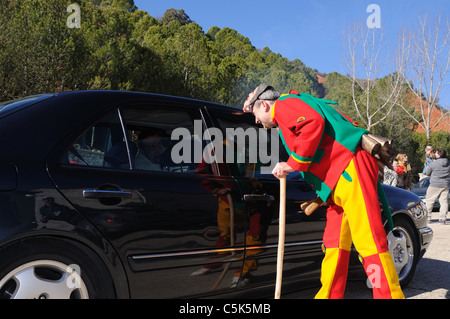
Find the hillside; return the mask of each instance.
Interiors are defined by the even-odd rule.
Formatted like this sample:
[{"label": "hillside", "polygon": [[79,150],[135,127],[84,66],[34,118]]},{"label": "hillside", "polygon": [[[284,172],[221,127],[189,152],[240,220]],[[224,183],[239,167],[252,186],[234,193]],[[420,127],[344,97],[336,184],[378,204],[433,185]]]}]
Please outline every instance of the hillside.
[{"label": "hillside", "polygon": [[66,24],[68,0],[4,0],[0,10],[0,25],[5,26],[0,35],[0,101],[38,93],[74,90],[108,89],[113,90],[132,90],[167,94],[207,100],[238,106],[242,105],[248,93],[261,82],[268,82],[283,92],[293,88],[318,96],[323,96],[323,87],[319,83],[313,70],[298,59],[291,61],[267,48],[255,48],[249,39],[233,29],[213,27],[206,32],[182,10],[169,9],[160,20],[134,7],[134,1],[122,0],[78,0],[82,16],[80,28],[68,28]]}]

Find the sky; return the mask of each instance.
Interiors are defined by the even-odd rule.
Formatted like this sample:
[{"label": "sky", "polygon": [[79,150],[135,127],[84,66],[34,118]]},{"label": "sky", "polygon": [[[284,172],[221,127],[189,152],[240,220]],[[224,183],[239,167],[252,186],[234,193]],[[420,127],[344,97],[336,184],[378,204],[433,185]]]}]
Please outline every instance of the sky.
[{"label": "sky", "polygon": [[[259,49],[269,47],[273,52],[278,53],[290,60],[299,59],[307,66],[324,73],[338,72],[342,74],[348,73],[344,64],[343,33],[346,28],[353,23],[359,21],[366,23],[367,19],[377,13],[368,7],[372,4],[378,5],[380,21],[386,43],[394,43],[401,29],[405,27],[412,28],[416,26],[419,16],[427,12],[429,16],[437,16],[440,12],[443,16],[450,15],[450,0],[311,0],[279,0],[275,1],[259,0],[229,0],[225,1],[205,0],[135,0],[135,5],[141,10],[147,11],[150,15],[156,18],[161,18],[167,9],[184,9],[190,18],[201,26],[206,33],[211,26],[217,26],[221,28],[228,27],[236,30],[251,41],[253,46]],[[444,89],[441,95],[441,104],[450,110],[450,85]],[[445,82],[450,83],[450,71]]]}]

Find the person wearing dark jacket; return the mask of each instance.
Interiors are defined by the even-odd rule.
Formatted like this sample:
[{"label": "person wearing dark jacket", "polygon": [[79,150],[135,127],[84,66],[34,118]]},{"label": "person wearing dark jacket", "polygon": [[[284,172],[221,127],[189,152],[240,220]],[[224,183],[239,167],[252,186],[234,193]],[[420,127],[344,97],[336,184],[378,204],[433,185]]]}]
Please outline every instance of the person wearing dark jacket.
[{"label": "person wearing dark jacket", "polygon": [[440,207],[439,222],[444,225],[446,221],[446,217],[448,210],[448,199],[450,180],[450,163],[446,157],[446,153],[444,149],[440,148],[435,152],[436,160],[428,165],[425,171],[425,175],[430,176],[430,185],[427,191],[426,196],[426,203],[428,214],[429,219],[431,218],[431,214],[433,207],[434,202],[439,198]]}]

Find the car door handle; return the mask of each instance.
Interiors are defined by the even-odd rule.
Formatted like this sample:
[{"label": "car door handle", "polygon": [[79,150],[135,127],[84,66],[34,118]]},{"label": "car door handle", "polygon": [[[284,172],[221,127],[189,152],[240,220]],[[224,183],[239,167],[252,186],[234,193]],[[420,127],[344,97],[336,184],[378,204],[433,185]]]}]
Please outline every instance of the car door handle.
[{"label": "car door handle", "polygon": [[274,201],[275,199],[273,195],[265,194],[244,194],[244,201]]},{"label": "car door handle", "polygon": [[83,190],[83,197],[86,198],[93,198],[97,199],[102,198],[131,198],[133,193],[129,192],[120,191],[108,190]]}]

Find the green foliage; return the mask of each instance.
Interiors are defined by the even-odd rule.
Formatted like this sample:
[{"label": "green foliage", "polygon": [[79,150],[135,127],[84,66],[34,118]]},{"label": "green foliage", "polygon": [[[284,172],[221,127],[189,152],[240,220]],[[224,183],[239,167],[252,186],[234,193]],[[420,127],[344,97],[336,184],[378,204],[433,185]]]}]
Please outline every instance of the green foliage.
[{"label": "green foliage", "polygon": [[[32,94],[67,90],[98,89],[131,90],[170,94],[208,100],[238,106],[242,105],[248,93],[261,82],[269,82],[283,92],[293,88],[319,96],[324,96],[323,87],[318,83],[315,73],[298,60],[291,61],[267,49],[257,50],[250,40],[233,29],[213,27],[205,33],[200,26],[191,20],[184,10],[169,9],[159,21],[145,12],[137,9],[133,0],[4,0],[0,9],[0,101]],[[69,13],[65,9],[74,2],[81,6],[81,29],[69,29],[66,24]]]},{"label": "green foliage", "polygon": [[0,35],[0,98],[5,99],[48,91],[58,90],[61,86],[68,85],[75,87],[82,75],[77,66],[86,59],[83,35],[78,31],[74,32],[66,26],[67,13],[66,9],[70,2],[58,0],[40,1],[20,1],[4,0],[0,9],[0,27],[2,31]]},{"label": "green foliage", "polygon": [[[418,173],[422,173],[425,159],[425,149],[426,145],[431,145],[436,148],[442,147],[450,152],[450,133],[442,131],[432,133],[430,140],[427,141],[426,134],[414,132],[418,125],[411,117],[405,116],[405,112],[400,108],[394,108],[389,116],[379,124],[372,128],[372,132],[377,135],[393,138],[394,142],[394,146],[397,153],[407,153],[412,170],[414,182],[418,181]],[[365,127],[358,116],[355,109],[352,93],[351,81],[345,76],[335,72],[327,75],[324,85],[326,98],[338,102],[338,109],[350,117],[359,121],[361,127]],[[386,77],[378,81],[378,86],[373,90],[380,90],[384,85],[388,85],[390,77]],[[357,87],[355,96],[360,98],[363,97],[363,93],[359,87]],[[370,102],[375,105],[380,104],[376,99]],[[412,114],[415,114],[412,106],[408,111]],[[420,114],[417,114],[417,119],[419,119]]]},{"label": "green foliage", "polygon": [[[213,26],[205,33],[199,25],[191,20],[184,10],[169,9],[160,20],[137,8],[132,0],[1,0],[0,13],[0,101],[34,94],[70,90],[97,89],[130,90],[168,94],[207,100],[241,107],[247,96],[259,83],[267,82],[283,93],[293,89],[340,102],[337,109],[359,121],[353,104],[350,81],[343,75],[334,72],[326,75],[326,83],[320,84],[315,71],[297,59],[291,61],[267,48],[256,49],[249,39],[233,29]],[[417,168],[421,165],[425,145],[430,143],[435,147],[443,147],[449,150],[449,134],[442,132],[432,134],[431,141],[427,141],[423,134],[413,133],[414,123],[396,109],[387,120],[374,128],[374,133],[394,137],[398,151],[409,153]],[[69,14],[66,7],[75,2],[81,7],[81,28],[69,28],[66,23]],[[380,87],[388,84],[389,77],[378,81]],[[355,95],[363,97],[363,93],[359,87]],[[376,107],[381,101],[374,100],[370,103]]]},{"label": "green foliage", "polygon": [[137,8],[134,3],[134,0],[91,0],[90,2],[97,6],[105,6],[103,7],[111,6],[115,7],[131,12],[136,10]]},{"label": "green foliage", "polygon": [[182,25],[188,24],[192,22],[192,21],[182,8],[180,11],[175,9],[171,8],[173,9],[168,9],[163,16],[161,20],[162,24],[166,25],[173,21],[178,21]]}]

